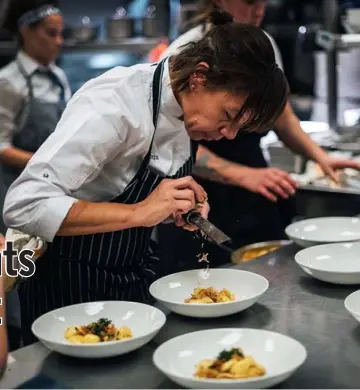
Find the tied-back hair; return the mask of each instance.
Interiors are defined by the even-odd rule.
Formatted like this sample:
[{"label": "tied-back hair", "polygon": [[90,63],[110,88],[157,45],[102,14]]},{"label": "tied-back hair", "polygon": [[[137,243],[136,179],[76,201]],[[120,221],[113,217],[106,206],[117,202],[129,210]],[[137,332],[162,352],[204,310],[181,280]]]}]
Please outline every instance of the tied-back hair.
[{"label": "tied-back hair", "polygon": [[[289,93],[288,83],[284,74],[275,62],[275,54],[270,40],[261,29],[247,24],[233,23],[231,15],[221,10],[214,10],[211,15],[211,22],[214,26],[201,40],[184,45],[179,53],[171,58],[171,70],[173,74],[172,86],[176,92],[188,90],[190,76],[195,73],[204,76],[206,86],[209,90],[229,92],[234,95],[241,95],[245,96],[245,102],[238,112],[234,120],[236,124],[241,120],[241,131],[265,131],[271,129],[285,108]],[[197,67],[202,62],[207,63],[210,69],[199,72]]]},{"label": "tied-back hair", "polygon": [[[45,5],[51,5],[55,7],[58,7],[59,0],[4,0],[1,2],[0,17],[0,27],[12,34],[14,36],[18,36],[19,34],[18,22],[21,16],[23,16],[26,12],[37,9]],[[31,27],[37,27],[35,26],[41,22],[36,22],[31,25]]]}]

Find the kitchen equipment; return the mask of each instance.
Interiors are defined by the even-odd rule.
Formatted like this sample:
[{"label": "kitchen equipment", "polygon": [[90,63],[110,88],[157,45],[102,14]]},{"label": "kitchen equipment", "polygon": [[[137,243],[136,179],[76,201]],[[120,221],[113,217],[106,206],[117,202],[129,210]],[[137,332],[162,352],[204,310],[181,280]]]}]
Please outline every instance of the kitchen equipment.
[{"label": "kitchen equipment", "polygon": [[[214,269],[210,268],[206,281],[199,279],[199,270],[195,270],[185,271],[169,275],[161,278],[152,283],[149,289],[150,294],[161,304],[176,313],[185,316],[199,318],[216,318],[234,314],[246,310],[257,302],[265,293],[269,286],[269,282],[263,277],[255,273],[234,269]],[[225,288],[235,295],[235,300],[222,303],[185,303],[184,300],[190,298],[194,289],[200,287],[213,287],[220,291]]]},{"label": "kitchen equipment", "polygon": [[229,237],[214,225],[210,223],[207,219],[203,218],[200,213],[195,210],[193,210],[183,215],[183,219],[188,223],[196,226],[205,234],[208,239],[210,238],[215,244],[228,251],[233,252],[231,248],[227,246],[231,241],[230,237]]},{"label": "kitchen equipment", "polygon": [[[272,388],[290,377],[305,361],[307,357],[307,350],[301,343],[294,339],[282,334],[262,329],[230,328],[203,330],[185,334],[174,338],[167,341],[157,348],[153,356],[153,362],[160,371],[182,388],[203,389],[257,389]],[[211,379],[194,377],[196,366],[204,359],[214,359],[224,350],[228,351],[234,348],[241,348],[246,356],[251,356],[265,368],[266,372],[264,376],[242,379]]]},{"label": "kitchen equipment", "polygon": [[81,18],[81,21],[79,25],[71,26],[64,28],[64,41],[72,41],[81,43],[90,42],[94,41],[98,36],[100,27],[92,25],[89,17],[85,16],[86,17]]},{"label": "kitchen equipment", "polygon": [[316,245],[331,243],[340,243],[360,241],[360,219],[353,217],[324,217],[322,218],[316,218],[308,219],[293,223],[286,228],[285,231],[289,238],[302,247],[308,247]]},{"label": "kitchen equipment", "polygon": [[233,252],[231,257],[231,261],[236,264],[243,263],[254,260],[278,249],[284,246],[292,244],[292,241],[286,240],[279,240],[277,241],[269,241],[256,243],[245,246]]},{"label": "kitchen equipment", "polygon": [[347,285],[360,284],[360,242],[356,242],[352,243],[328,244],[310,247],[302,250],[295,255],[295,262],[302,268],[304,272],[316,279],[330,283],[342,285]]},{"label": "kitchen equipment", "polygon": [[146,12],[146,16],[141,19],[142,27],[142,32],[145,37],[152,38],[160,37],[164,35],[161,29],[159,24],[159,20],[156,17],[156,6],[152,5],[148,7]]},{"label": "kitchen equipment", "polygon": [[115,14],[112,18],[108,18],[107,25],[107,34],[109,39],[114,41],[121,40],[128,38],[133,37],[135,33],[135,19],[127,16],[127,10],[123,7],[118,7]]},{"label": "kitchen equipment", "polygon": [[[81,358],[101,358],[117,356],[133,351],[141,347],[150,341],[159,331],[164,325],[166,321],[166,317],[164,313],[158,309],[152,306],[140,303],[123,301],[107,301],[103,302],[98,302],[84,303],[63,307],[45,314],[38,318],[32,325],[32,331],[37,338],[48,348],[61,354]],[[68,327],[87,325],[102,318],[106,318],[112,321],[116,327],[127,326],[132,330],[133,337],[128,339],[108,342],[102,342],[95,344],[73,344],[66,340],[64,336],[65,332]]]}]

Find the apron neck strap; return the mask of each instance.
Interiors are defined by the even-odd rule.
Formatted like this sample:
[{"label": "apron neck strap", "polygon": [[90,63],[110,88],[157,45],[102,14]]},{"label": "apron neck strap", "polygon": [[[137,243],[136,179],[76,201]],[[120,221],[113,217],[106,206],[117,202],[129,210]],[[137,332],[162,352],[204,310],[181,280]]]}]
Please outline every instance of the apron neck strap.
[{"label": "apron neck strap", "polygon": [[152,137],[149,149],[144,159],[140,170],[144,170],[148,165],[150,161],[151,156],[151,152],[156,130],[160,108],[161,102],[162,76],[163,77],[164,66],[166,58],[159,63],[157,65],[154,73],[152,85],[152,105],[153,117],[154,131]]},{"label": "apron neck strap", "polygon": [[29,92],[29,96],[32,97],[33,97],[33,88],[31,80],[31,77],[32,75],[27,74],[24,68],[19,60],[16,61],[16,62],[20,72],[23,76],[25,78],[26,82]]}]

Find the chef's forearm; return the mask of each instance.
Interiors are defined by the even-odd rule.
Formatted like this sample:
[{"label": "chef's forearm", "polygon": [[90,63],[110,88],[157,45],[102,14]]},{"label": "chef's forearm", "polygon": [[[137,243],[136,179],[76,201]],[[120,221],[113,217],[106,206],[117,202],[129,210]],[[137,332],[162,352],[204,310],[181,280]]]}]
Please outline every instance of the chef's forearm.
[{"label": "chef's forearm", "polygon": [[276,124],[275,131],[282,142],[294,152],[307,158],[314,161],[320,161],[327,156],[326,152],[315,143],[302,129],[298,118],[293,111],[289,103],[288,103],[283,113],[278,120]]},{"label": "chef's forearm", "polygon": [[141,217],[139,214],[137,204],[133,205],[113,203],[95,203],[84,201],[79,201],[74,203],[61,226],[57,234],[57,235],[62,236],[104,233],[138,227],[142,225]]},{"label": "chef's forearm", "polygon": [[[193,169],[193,175],[209,180],[231,185],[239,185],[239,176],[241,176],[241,173],[246,174],[247,167],[245,167],[222,158],[218,156],[205,147],[201,145],[198,148],[196,159],[196,163]],[[233,173],[236,171],[237,178],[236,181],[233,178]]]},{"label": "chef's forearm", "polygon": [[14,147],[9,147],[0,151],[0,159],[4,164],[9,165],[15,166],[20,168],[24,168],[32,157],[33,153],[28,152]]}]

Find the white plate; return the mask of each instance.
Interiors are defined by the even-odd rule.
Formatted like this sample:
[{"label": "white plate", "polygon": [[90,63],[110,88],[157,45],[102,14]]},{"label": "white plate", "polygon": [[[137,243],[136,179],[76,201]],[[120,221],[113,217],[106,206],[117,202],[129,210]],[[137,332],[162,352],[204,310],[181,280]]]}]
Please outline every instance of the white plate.
[{"label": "white plate", "polygon": [[331,244],[326,244],[307,248],[302,250],[295,255],[295,260],[300,267],[308,274],[319,280],[332,283],[349,285],[354,284],[360,284],[360,242],[353,242],[355,243]]},{"label": "white plate", "polygon": [[359,322],[360,322],[360,290],[358,290],[351,294],[346,298],[344,303],[345,307],[350,314]]},{"label": "white plate", "polygon": [[[253,329],[213,329],[189,333],[172,339],[159,346],[155,352],[153,358],[154,365],[169,378],[182,387],[201,389],[235,389],[266,388],[274,386],[285,380],[295,372],[304,362],[307,356],[306,348],[297,341],[281,334],[263,330]],[[249,355],[266,368],[266,374],[261,377],[245,379],[205,379],[193,377],[197,364],[202,360],[215,358],[224,349],[228,350],[235,347],[242,348],[245,355]]]},{"label": "white plate", "polygon": [[[209,317],[220,317],[236,313],[244,310],[248,308],[258,301],[268,288],[269,284],[265,278],[257,274],[245,271],[234,269],[210,269],[208,280],[202,281],[199,276],[199,270],[193,270],[181,272],[164,277],[154,282],[150,287],[150,292],[152,296],[165,306],[174,312],[185,316],[202,318]],[[236,297],[235,301],[223,303],[205,304],[193,304],[185,303],[184,300],[190,297],[193,290],[198,287],[213,287],[219,290],[225,288],[232,292]]]},{"label": "white plate", "polygon": [[356,241],[360,240],[360,218],[344,217],[323,217],[321,218],[316,218],[299,221],[288,226],[285,231],[289,238],[302,247],[307,247],[321,244],[347,242]]},{"label": "white plate", "polygon": [[[141,347],[147,343],[156,335],[166,322],[166,317],[164,313],[158,309],[151,306],[135,302],[119,301],[107,301],[101,302],[84,303],[65,307],[48,313],[38,318],[32,325],[32,330],[35,336],[46,346],[50,349],[65,355],[84,358],[99,358],[110,357],[124,354],[137,349]],[[106,318],[112,321],[116,327],[127,326],[132,330],[133,338],[118,341],[106,342],[95,344],[73,344],[67,341],[64,337],[64,333],[68,327],[76,325],[86,325],[101,318]]]}]

